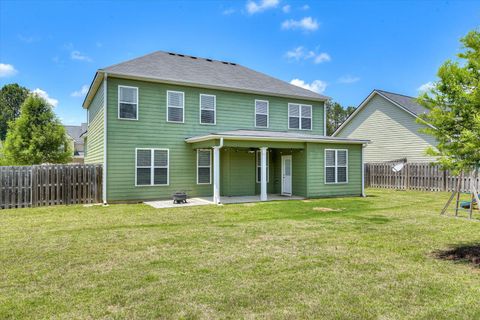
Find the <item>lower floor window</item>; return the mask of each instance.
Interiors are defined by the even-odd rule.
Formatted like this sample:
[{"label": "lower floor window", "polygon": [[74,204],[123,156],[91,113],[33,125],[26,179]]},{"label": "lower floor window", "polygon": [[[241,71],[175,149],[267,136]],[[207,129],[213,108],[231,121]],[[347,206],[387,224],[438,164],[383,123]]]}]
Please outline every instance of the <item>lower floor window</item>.
[{"label": "lower floor window", "polygon": [[[261,183],[261,150],[257,150],[256,155],[256,181],[257,183]],[[266,157],[266,161],[267,183],[269,182],[269,152],[267,152]]]},{"label": "lower floor window", "polygon": [[325,183],[344,183],[348,182],[348,150],[340,149],[325,149]]},{"label": "lower floor window", "polygon": [[169,149],[156,149],[138,148],[136,151],[136,186],[161,185],[169,185]]},{"label": "lower floor window", "polygon": [[198,149],[197,152],[197,184],[210,184],[211,182],[211,150],[207,149]]}]

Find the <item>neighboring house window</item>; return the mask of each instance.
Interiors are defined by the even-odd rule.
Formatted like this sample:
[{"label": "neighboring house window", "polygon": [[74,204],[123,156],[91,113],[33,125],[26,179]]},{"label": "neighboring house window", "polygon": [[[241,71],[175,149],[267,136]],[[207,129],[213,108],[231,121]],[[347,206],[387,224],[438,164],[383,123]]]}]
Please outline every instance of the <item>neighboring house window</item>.
[{"label": "neighboring house window", "polygon": [[167,91],[167,122],[175,122],[184,123],[184,92],[172,91]]},{"label": "neighboring house window", "polygon": [[169,149],[141,149],[136,149],[136,186],[162,185],[169,185]]},{"label": "neighboring house window", "polygon": [[121,119],[138,120],[138,88],[134,87],[122,86],[118,86],[118,118]]},{"label": "neighboring house window", "polygon": [[211,182],[211,150],[207,149],[198,149],[197,152],[197,184],[210,184]]},{"label": "neighboring house window", "polygon": [[203,124],[215,124],[216,122],[216,96],[214,95],[200,94],[200,123]]},{"label": "neighboring house window", "polygon": [[[256,181],[257,183],[261,183],[261,150],[257,150],[256,155],[256,177]],[[267,184],[269,181],[269,152],[267,152],[266,157],[266,162],[267,180]]]},{"label": "neighboring house window", "polygon": [[269,114],[269,102],[264,100],[255,100],[255,127],[259,127],[268,128],[269,122],[268,116]]},{"label": "neighboring house window", "polygon": [[348,150],[338,149],[325,149],[325,183],[329,184],[332,183],[348,183]]},{"label": "neighboring house window", "polygon": [[288,129],[312,130],[312,105],[292,104],[288,104],[288,113],[289,117],[288,122]]}]

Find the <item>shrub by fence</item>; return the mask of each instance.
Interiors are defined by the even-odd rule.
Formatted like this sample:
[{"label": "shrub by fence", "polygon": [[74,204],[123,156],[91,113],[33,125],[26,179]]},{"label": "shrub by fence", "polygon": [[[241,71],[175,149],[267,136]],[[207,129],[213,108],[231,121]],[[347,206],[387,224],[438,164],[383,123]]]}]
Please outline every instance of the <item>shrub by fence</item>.
[{"label": "shrub by fence", "polygon": [[0,167],[0,209],[44,206],[64,204],[84,204],[102,202],[102,165],[35,165],[33,166],[10,166]]},{"label": "shrub by fence", "polygon": [[402,170],[395,172],[392,170],[395,163],[391,162],[383,163],[365,163],[365,187],[382,188],[407,189],[429,191],[452,191],[457,187],[458,179],[461,179],[461,192],[469,192],[472,180],[474,183],[478,191],[480,184],[480,179],[475,177],[474,172],[467,172],[460,176],[453,175],[448,171],[442,170],[439,165],[434,165],[426,163],[406,163]]}]

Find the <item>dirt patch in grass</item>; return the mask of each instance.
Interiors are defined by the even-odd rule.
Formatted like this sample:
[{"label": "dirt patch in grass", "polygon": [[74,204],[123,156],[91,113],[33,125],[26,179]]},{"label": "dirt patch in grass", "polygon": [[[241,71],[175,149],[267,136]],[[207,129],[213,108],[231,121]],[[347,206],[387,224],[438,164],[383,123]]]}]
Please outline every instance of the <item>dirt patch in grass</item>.
[{"label": "dirt patch in grass", "polygon": [[466,263],[470,264],[480,269],[480,244],[470,244],[468,245],[462,245],[456,246],[451,249],[438,251],[434,253],[435,257],[439,259],[459,262]]},{"label": "dirt patch in grass", "polygon": [[325,212],[339,212],[344,210],[342,209],[336,209],[324,207],[314,207],[313,209],[314,211]]}]

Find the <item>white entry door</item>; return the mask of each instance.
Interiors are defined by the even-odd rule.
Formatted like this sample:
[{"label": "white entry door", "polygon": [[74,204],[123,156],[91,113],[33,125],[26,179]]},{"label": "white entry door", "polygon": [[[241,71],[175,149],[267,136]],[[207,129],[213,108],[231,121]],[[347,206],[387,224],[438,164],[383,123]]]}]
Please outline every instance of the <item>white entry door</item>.
[{"label": "white entry door", "polygon": [[290,155],[284,155],[281,157],[282,161],[282,187],[281,189],[282,195],[286,195],[291,196],[292,192],[292,156]]}]

